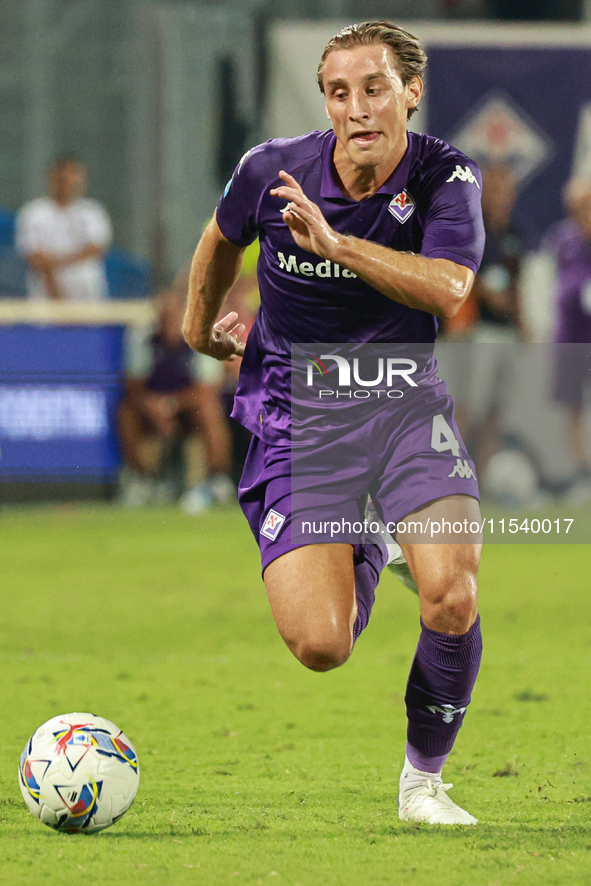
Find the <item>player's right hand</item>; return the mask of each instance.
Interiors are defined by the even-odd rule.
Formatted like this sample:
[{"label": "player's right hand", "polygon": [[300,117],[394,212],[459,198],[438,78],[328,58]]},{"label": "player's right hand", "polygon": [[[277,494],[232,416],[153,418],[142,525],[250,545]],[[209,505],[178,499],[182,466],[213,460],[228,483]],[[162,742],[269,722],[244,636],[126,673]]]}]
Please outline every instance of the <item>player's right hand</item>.
[{"label": "player's right hand", "polygon": [[269,190],[271,195],[280,197],[288,201],[287,206],[280,210],[296,244],[307,251],[312,252],[323,258],[332,259],[334,250],[338,247],[340,235],[330,227],[319,207],[309,199],[296,179],[284,170],[279,170],[279,176],[286,184]]},{"label": "player's right hand", "polygon": [[243,355],[245,347],[244,343],[239,341],[240,336],[244,333],[246,326],[242,323],[237,322],[238,314],[233,311],[226,315],[214,324],[209,341],[206,345],[199,348],[199,352],[222,361],[230,361]]}]

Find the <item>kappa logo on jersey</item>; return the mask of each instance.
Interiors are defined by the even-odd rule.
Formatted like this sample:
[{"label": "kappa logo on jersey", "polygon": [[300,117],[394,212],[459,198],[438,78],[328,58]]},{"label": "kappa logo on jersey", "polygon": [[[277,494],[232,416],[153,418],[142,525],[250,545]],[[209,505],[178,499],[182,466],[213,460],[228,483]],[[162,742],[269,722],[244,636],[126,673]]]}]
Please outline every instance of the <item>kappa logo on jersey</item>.
[{"label": "kappa logo on jersey", "polygon": [[450,704],[444,704],[440,706],[427,706],[429,711],[435,714],[439,713],[443,714],[443,723],[452,723],[456,714],[464,714],[466,710],[466,707],[455,708]]},{"label": "kappa logo on jersey", "polygon": [[239,173],[244,163],[251,154],[253,150],[253,148],[251,148],[244,153],[239,162],[236,168],[236,173]]},{"label": "kappa logo on jersey", "polygon": [[477,185],[478,189],[481,189],[477,179],[469,166],[463,168],[458,164],[450,177],[445,181],[449,183],[455,180],[455,179]]},{"label": "kappa logo on jersey", "polygon": [[242,156],[236,168],[234,173],[227,183],[223,192],[223,197],[227,196],[229,192],[235,176],[239,173],[243,165],[246,160],[251,154],[253,149],[251,148]]},{"label": "kappa logo on jersey", "polygon": [[451,478],[455,476],[466,479],[476,478],[475,474],[468,461],[458,458],[452,472],[447,476]]},{"label": "kappa logo on jersey", "polygon": [[416,205],[412,197],[408,194],[406,190],[404,190],[396,195],[395,195],[388,206],[388,211],[401,223],[406,222],[414,212]]},{"label": "kappa logo on jersey", "polygon": [[261,530],[261,534],[274,541],[277,537],[285,520],[285,516],[274,510],[270,509]]}]

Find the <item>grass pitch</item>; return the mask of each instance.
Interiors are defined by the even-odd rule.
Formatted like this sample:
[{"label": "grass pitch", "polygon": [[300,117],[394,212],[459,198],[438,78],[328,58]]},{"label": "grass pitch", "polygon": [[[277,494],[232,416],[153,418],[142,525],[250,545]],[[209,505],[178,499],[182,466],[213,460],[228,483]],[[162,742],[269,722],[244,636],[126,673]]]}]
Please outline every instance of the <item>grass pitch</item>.
[{"label": "grass pitch", "polygon": [[[292,658],[275,631],[260,579],[256,547],[238,511],[190,519],[170,509],[132,513],[109,509],[58,509],[0,513],[0,687],[3,709],[0,755],[0,882],[19,884],[78,882],[118,884],[287,884],[293,886],[366,886],[406,883],[445,886],[591,883],[591,761],[589,751],[590,602],[591,548],[583,545],[490,545],[484,552],[481,581],[485,658],[470,710],[444,774],[457,785],[451,795],[481,820],[475,829],[408,825],[397,820],[396,795],[405,737],[404,688],[418,633],[417,600],[389,575],[382,580],[372,620],[346,667],[326,674],[309,673]],[[50,716],[74,710],[90,710],[114,720],[134,740],[143,772],[137,801],[122,822],[95,836],[72,836],[51,831],[28,815],[17,784],[18,757],[30,733]]]}]

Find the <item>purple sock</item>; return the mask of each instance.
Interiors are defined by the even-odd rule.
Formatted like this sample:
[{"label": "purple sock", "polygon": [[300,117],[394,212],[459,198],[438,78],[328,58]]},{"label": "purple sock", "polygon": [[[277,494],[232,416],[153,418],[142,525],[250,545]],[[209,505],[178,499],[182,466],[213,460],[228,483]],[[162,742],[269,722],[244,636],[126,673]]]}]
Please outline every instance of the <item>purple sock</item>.
[{"label": "purple sock", "polygon": [[437,774],[441,772],[449,754],[448,753],[438,756],[427,756],[420,753],[407,741],[406,746],[406,756],[413,767],[423,772],[433,773]]},{"label": "purple sock", "polygon": [[440,770],[452,747],[464,717],[478,672],[482,653],[482,641],[479,616],[466,634],[458,636],[452,636],[431,630],[421,622],[422,629],[416,653],[411,668],[405,697],[408,720],[408,736],[407,754],[412,765],[422,770],[436,772]]},{"label": "purple sock", "polygon": [[370,544],[354,545],[354,560],[355,586],[358,609],[358,613],[353,630],[354,643],[367,625],[375,599],[375,589],[379,581],[380,575],[387,562],[387,550],[384,545]]}]

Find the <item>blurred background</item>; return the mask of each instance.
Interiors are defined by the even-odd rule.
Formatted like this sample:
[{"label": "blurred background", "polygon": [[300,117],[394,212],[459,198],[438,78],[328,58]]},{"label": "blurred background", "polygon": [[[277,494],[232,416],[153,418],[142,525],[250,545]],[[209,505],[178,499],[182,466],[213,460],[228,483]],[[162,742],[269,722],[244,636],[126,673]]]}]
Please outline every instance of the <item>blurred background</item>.
[{"label": "blurred background", "polygon": [[[218,366],[189,354],[179,336],[188,262],[224,186],[244,150],[270,137],[297,135],[327,124],[314,73],[326,41],[350,22],[385,17],[418,35],[429,56],[425,99],[411,126],[451,142],[479,162],[485,177],[483,199],[490,244],[474,292],[460,317],[445,329],[439,359],[458,404],[458,420],[491,497],[501,504],[530,504],[564,496],[574,504],[591,502],[588,390],[591,325],[591,0],[243,0],[231,3],[122,0],[2,0],[0,72],[0,503],[57,499],[113,499],[131,506],[177,500],[191,514],[232,500],[248,439],[228,418],[238,366]],[[250,325],[257,306],[255,247],[229,302]]]}]

